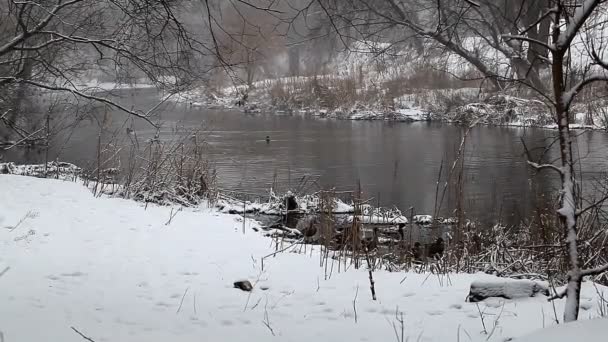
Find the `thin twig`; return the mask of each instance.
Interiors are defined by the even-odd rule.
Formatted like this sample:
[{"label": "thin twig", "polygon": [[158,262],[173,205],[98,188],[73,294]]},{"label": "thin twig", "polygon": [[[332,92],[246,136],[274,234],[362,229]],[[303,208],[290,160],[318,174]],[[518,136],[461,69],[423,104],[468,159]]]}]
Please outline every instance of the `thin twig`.
[{"label": "thin twig", "polygon": [[266,301],[265,308],[264,316],[264,320],[262,322],[270,331],[273,336],[275,336],[274,330],[272,328],[270,324],[267,307],[268,301]]},{"label": "thin twig", "polygon": [[95,342],[94,340],[89,337],[86,336],[75,328],[75,327],[72,326],[71,329],[79,335],[84,339],[90,342]]},{"label": "thin twig", "polygon": [[184,299],[189,289],[189,288],[188,286],[185,290],[180,302],[180,304],[176,312],[176,314],[179,313],[182,307]]},{"label": "thin twig", "polygon": [[269,257],[271,257],[292,247],[295,245],[303,242],[303,238],[298,240],[284,248],[280,250],[278,250],[261,258],[261,268],[263,271],[264,267],[264,260]]},{"label": "thin twig", "polygon": [[478,303],[476,303],[476,306],[480,315],[481,322],[483,327],[483,330],[486,335],[488,334],[485,324],[484,318],[484,314],[481,310]]},{"label": "thin twig", "polygon": [[11,269],[10,268],[8,265],[5,269],[0,272],[0,277],[1,277],[7,272]]},{"label": "thin twig", "polygon": [[355,323],[359,322],[358,321],[357,311],[356,306],[356,302],[358,294],[359,286],[357,286],[355,296],[353,300],[353,304],[354,316]]}]

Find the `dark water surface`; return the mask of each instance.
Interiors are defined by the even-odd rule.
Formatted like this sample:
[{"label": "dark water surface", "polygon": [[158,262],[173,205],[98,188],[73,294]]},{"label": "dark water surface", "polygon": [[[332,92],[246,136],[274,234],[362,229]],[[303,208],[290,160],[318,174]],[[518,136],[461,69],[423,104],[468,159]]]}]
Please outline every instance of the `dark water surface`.
[{"label": "dark water surface", "polygon": [[[441,164],[444,176],[448,173],[457,154],[465,129],[457,126],[431,123],[401,123],[321,120],[279,113],[249,115],[236,111],[222,111],[170,104],[161,107],[160,120],[164,123],[160,133],[161,140],[174,140],[176,131],[203,127],[202,135],[210,146],[209,153],[216,166],[220,186],[227,189],[265,194],[274,183],[282,190],[299,187],[304,176],[315,183],[307,187],[309,191],[331,187],[341,190],[355,190],[359,182],[365,197],[374,197],[373,202],[385,206],[395,205],[407,213],[412,206],[416,212],[432,214],[436,201],[436,184]],[[441,215],[450,215],[460,198],[468,217],[488,222],[501,220],[507,223],[515,223],[530,216],[535,209],[549,205],[549,195],[556,191],[557,180],[551,174],[541,179],[526,165],[522,138],[536,156],[554,139],[555,131],[540,129],[506,128],[481,126],[470,130],[466,144],[463,197],[451,187],[442,204]],[[83,121],[73,133],[59,136],[49,151],[49,158],[90,166],[95,161],[100,126],[106,126],[102,140],[106,139],[109,131],[119,132],[122,141],[127,141],[126,126],[134,127],[139,143],[156,135],[156,130],[140,120],[132,122],[122,113],[101,110],[97,120]],[[577,152],[582,161],[581,166],[586,187],[591,187],[592,180],[601,176],[608,165],[608,135],[602,132],[585,132],[578,136]],[[124,91],[124,102],[143,108],[153,107],[159,97],[151,90]],[[15,148],[3,153],[5,160],[23,162],[44,162],[45,151]],[[547,155],[549,160],[558,158],[553,148]],[[270,137],[270,143],[265,142],[266,135]],[[451,179],[454,184],[458,174]]]}]

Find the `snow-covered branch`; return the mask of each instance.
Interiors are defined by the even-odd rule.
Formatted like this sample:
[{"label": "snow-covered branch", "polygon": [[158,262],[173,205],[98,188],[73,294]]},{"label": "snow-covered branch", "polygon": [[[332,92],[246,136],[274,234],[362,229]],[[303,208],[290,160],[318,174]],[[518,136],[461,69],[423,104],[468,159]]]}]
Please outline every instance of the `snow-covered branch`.
[{"label": "snow-covered branch", "polygon": [[558,299],[563,299],[567,294],[567,289],[565,288],[561,291],[556,293],[552,296],[548,298],[548,301],[552,301]]},{"label": "snow-covered branch", "polygon": [[136,111],[127,108],[111,100],[82,92],[73,88],[50,85],[26,79],[21,79],[14,77],[0,77],[0,80],[5,80],[7,79],[17,83],[25,83],[40,88],[48,90],[66,92],[71,93],[76,96],[90,100],[92,100],[109,105],[109,106],[114,107],[128,114],[141,118],[153,126],[158,127],[155,123],[151,121],[150,116],[152,112],[157,106],[154,107],[146,112]]},{"label": "snow-covered branch", "polygon": [[607,200],[608,200],[608,195],[605,195],[605,196],[591,204],[584,208],[577,211],[575,215],[579,216],[591,209],[592,209],[600,205]]},{"label": "snow-covered branch", "polygon": [[598,275],[600,274],[608,271],[608,264],[605,264],[605,265],[595,268],[581,271],[581,275],[584,276],[591,276]]},{"label": "snow-covered branch", "polygon": [[555,51],[555,50],[554,46],[542,41],[527,36],[521,35],[515,35],[505,34],[501,36],[504,37],[502,38],[509,40],[518,40],[527,42],[532,44],[536,44],[545,48],[550,51]]},{"label": "snow-covered branch", "polygon": [[540,171],[541,170],[547,169],[552,170],[558,172],[561,176],[564,172],[564,170],[563,169],[552,164],[541,164],[533,162],[529,160],[527,161],[528,165],[529,165],[535,169]]},{"label": "snow-covered branch", "polygon": [[[22,32],[13,38],[13,39],[2,46],[0,46],[0,56],[9,52],[15,47],[33,34],[41,30],[47,26],[56,16],[59,11],[66,7],[68,7],[84,0],[72,0],[67,2],[63,3],[59,0],[57,3],[39,23],[31,29],[27,29]],[[22,23],[21,20],[18,22]]]},{"label": "snow-covered branch", "polygon": [[569,48],[576,35],[578,34],[581,28],[585,22],[591,15],[596,7],[600,5],[600,4],[606,0],[584,0],[581,4],[575,11],[567,26],[565,31],[560,34],[559,38],[555,44],[555,48],[559,50],[565,50]]},{"label": "snow-covered branch", "polygon": [[576,95],[583,89],[588,85],[592,83],[604,81],[608,81],[608,75],[593,75],[595,76],[590,76],[583,79],[576,84],[569,90],[564,92],[562,96],[562,102],[566,108],[569,108]]}]

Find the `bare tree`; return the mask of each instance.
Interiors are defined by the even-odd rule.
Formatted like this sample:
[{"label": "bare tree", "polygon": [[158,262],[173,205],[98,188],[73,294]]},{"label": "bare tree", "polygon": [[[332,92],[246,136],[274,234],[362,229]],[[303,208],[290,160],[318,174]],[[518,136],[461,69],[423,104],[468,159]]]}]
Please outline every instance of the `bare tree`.
[{"label": "bare tree", "polygon": [[[475,70],[496,89],[502,89],[515,81],[531,84],[536,88],[542,88],[544,84],[541,80],[539,72],[546,63],[540,52],[533,49],[528,49],[529,44],[518,41],[504,39],[503,35],[517,32],[524,36],[539,41],[549,41],[549,22],[543,14],[547,6],[545,1],[519,0],[509,1],[479,0],[381,0],[377,1],[363,0],[346,1],[342,0],[315,0],[315,4],[332,19],[333,28],[339,32],[344,41],[359,40],[387,41],[392,44],[399,44],[412,41],[412,37],[423,38],[427,43],[427,49],[439,49],[439,54],[453,54],[464,61]],[[387,33],[401,30],[401,34],[395,34],[391,37]]]},{"label": "bare tree", "polygon": [[1,122],[14,129],[19,121],[30,114],[20,106],[28,91],[56,94],[73,97],[75,101],[94,101],[123,111],[151,122],[150,112],[128,108],[116,101],[81,86],[81,81],[87,79],[92,72],[111,74],[111,79],[131,79],[137,77],[146,77],[158,86],[175,90],[185,87],[194,79],[195,71],[192,64],[196,55],[203,56],[212,54],[213,50],[201,42],[180,20],[180,14],[189,3],[185,1],[145,0],[54,0],[50,1],[36,0],[28,1],[0,0],[0,110],[3,114]]},{"label": "bare tree", "polygon": [[[550,100],[558,127],[560,160],[560,165],[529,163],[538,170],[546,169],[554,171],[559,175],[561,182],[560,205],[557,210],[563,229],[570,266],[567,288],[557,297],[566,297],[566,305],[564,316],[566,322],[578,319],[581,285],[585,276],[597,275],[608,271],[608,264],[590,269],[582,269],[578,249],[578,234],[577,222],[579,217],[594,206],[600,205],[606,198],[583,208],[577,189],[572,145],[573,139],[570,130],[570,109],[576,96],[586,88],[597,82],[608,82],[608,64],[594,48],[598,44],[603,43],[608,37],[603,36],[601,29],[606,24],[605,0],[585,0],[579,1],[553,0],[545,15],[552,19],[552,38],[550,43],[519,35],[510,36],[506,38],[528,42],[536,46],[537,50],[547,52],[550,56],[552,94]],[[568,82],[568,55],[576,45],[587,46],[587,64],[584,73],[579,81],[575,83]]]},{"label": "bare tree", "polygon": [[[540,95],[551,109],[558,127],[559,164],[529,162],[534,169],[555,171],[561,183],[559,206],[555,212],[560,219],[569,267],[566,289],[556,297],[566,297],[565,322],[578,319],[581,284],[584,277],[598,275],[608,270],[608,264],[584,270],[580,259],[577,222],[591,208],[601,205],[608,198],[604,197],[584,207],[575,175],[575,161],[572,150],[573,136],[570,130],[571,117],[570,110],[578,94],[598,83],[608,81],[608,59],[604,52],[608,39],[605,34],[608,23],[607,0],[548,0],[544,1],[446,0],[355,0],[351,1],[331,0],[313,0],[315,4],[331,19],[333,27],[343,39],[373,40],[396,44],[406,41],[412,36],[420,37],[461,58],[474,68],[498,90],[510,84],[520,84]],[[403,28],[402,36],[388,36],[386,31]],[[500,56],[508,62],[505,70],[496,56]],[[487,50],[498,53],[488,58]],[[547,70],[546,78],[542,78],[542,70]]]}]

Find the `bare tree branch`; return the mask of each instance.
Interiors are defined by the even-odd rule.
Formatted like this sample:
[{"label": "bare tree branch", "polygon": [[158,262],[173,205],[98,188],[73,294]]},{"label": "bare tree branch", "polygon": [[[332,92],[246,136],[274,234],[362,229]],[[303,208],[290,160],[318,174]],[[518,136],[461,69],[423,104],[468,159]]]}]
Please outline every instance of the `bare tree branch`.
[{"label": "bare tree branch", "polygon": [[71,329],[84,339],[90,342],[95,342],[94,340],[89,337],[86,336],[74,327],[72,325]]},{"label": "bare tree branch", "polygon": [[604,264],[606,265],[592,269],[589,269],[581,271],[581,275],[584,276],[592,276],[601,274],[608,271],[608,264]]}]

